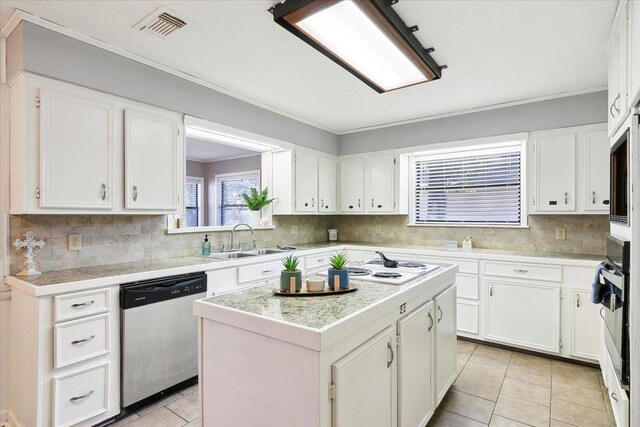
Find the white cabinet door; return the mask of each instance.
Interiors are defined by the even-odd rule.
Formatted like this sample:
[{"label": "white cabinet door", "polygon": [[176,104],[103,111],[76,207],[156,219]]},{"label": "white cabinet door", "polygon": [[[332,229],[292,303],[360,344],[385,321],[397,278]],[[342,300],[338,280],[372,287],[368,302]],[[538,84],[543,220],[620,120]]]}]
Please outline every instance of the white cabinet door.
[{"label": "white cabinet door", "polygon": [[610,180],[609,173],[609,162],[605,160],[609,158],[609,139],[605,130],[600,131],[588,132],[585,135],[585,164],[586,168],[585,193],[585,204],[584,209],[588,211],[597,211],[606,214],[609,212],[609,184]]},{"label": "white cabinet door", "polygon": [[318,212],[318,200],[317,196],[318,186],[318,157],[304,152],[296,152],[295,156],[295,208],[296,212]]},{"label": "white cabinet door", "polygon": [[333,384],[335,388],[335,397],[332,410],[333,427],[353,427],[357,426],[378,427],[387,427],[396,426],[396,393],[397,375],[394,351],[396,336],[394,327],[389,327],[332,365]]},{"label": "white cabinet door", "polygon": [[435,325],[434,310],[434,303],[430,301],[412,312],[398,322],[398,334],[400,338],[398,353],[398,427],[420,427],[425,425],[433,413],[434,405],[432,369],[433,365],[432,353],[434,348],[434,329]]},{"label": "white cabinet door", "polygon": [[178,141],[179,124],[175,121],[162,116],[126,109],[125,114],[125,205],[126,209],[176,211],[178,203],[178,162],[180,161]]},{"label": "white cabinet door", "polygon": [[346,213],[353,212],[365,212],[365,158],[352,158],[350,159],[344,159],[340,161],[340,187],[341,211]]},{"label": "white cabinet door", "polygon": [[391,155],[384,156],[374,156],[367,158],[366,163],[367,174],[366,172],[367,182],[368,196],[366,200],[366,208],[369,213],[385,213],[394,211],[395,191],[395,156]]},{"label": "white cabinet door", "polygon": [[318,212],[336,212],[337,208],[336,202],[337,173],[335,160],[322,157],[318,157],[318,193],[319,205]]},{"label": "white cabinet door", "polygon": [[434,298],[436,323],[435,330],[435,389],[434,393],[435,401],[435,407],[437,407],[453,382],[455,378],[457,369],[456,332],[456,286],[452,285]]},{"label": "white cabinet door", "polygon": [[535,165],[535,189],[533,207],[536,212],[575,211],[575,151],[576,137],[575,132],[563,135],[541,135],[534,137],[532,146]]},{"label": "white cabinet door", "polygon": [[571,306],[571,356],[590,359],[598,362],[600,351],[600,339],[601,319],[599,315],[600,305],[591,303],[591,293],[589,290],[577,289],[571,289],[571,298],[569,302]]},{"label": "white cabinet door", "polygon": [[557,353],[559,352],[560,313],[559,309],[560,285],[533,284],[517,282],[506,282],[489,279],[486,283],[486,339],[516,346]]},{"label": "white cabinet door", "polygon": [[640,103],[640,3],[636,1],[629,1],[628,6],[629,25],[628,40],[629,86],[629,106],[632,107]]},{"label": "white cabinet door", "polygon": [[39,91],[40,101],[40,119],[39,126],[40,148],[40,208],[94,209],[110,209],[114,208],[113,197],[113,148],[114,144],[113,107],[94,96],[77,93],[60,93],[43,89]]},{"label": "white cabinet door", "polygon": [[623,9],[617,19],[612,30],[610,38],[610,43],[608,47],[609,70],[608,79],[608,93],[609,105],[608,112],[609,136],[612,136],[627,116],[628,106],[627,94],[628,86],[627,37],[627,11],[628,1],[621,5]]}]

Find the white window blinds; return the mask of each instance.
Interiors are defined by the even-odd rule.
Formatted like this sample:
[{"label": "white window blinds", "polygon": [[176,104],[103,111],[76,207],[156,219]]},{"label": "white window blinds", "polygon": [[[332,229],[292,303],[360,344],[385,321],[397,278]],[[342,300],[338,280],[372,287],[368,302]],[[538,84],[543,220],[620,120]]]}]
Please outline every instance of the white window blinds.
[{"label": "white window blinds", "polygon": [[421,156],[415,157],[415,205],[414,220],[416,224],[465,224],[488,225],[521,225],[521,145],[470,151]]}]

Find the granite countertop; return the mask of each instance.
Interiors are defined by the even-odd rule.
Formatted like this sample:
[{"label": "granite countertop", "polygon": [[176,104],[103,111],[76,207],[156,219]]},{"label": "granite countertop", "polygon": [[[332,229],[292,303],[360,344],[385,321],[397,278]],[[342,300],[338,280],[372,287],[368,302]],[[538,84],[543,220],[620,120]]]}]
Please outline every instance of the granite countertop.
[{"label": "granite countertop", "polygon": [[349,293],[320,296],[294,297],[290,296],[278,296],[273,294],[272,290],[279,287],[279,281],[274,281],[265,285],[211,297],[201,300],[203,302],[260,316],[266,318],[286,322],[320,331],[345,318],[388,297],[401,292],[445,270],[436,271],[401,285],[389,285],[373,282],[350,279],[350,285],[357,285],[359,290]]}]

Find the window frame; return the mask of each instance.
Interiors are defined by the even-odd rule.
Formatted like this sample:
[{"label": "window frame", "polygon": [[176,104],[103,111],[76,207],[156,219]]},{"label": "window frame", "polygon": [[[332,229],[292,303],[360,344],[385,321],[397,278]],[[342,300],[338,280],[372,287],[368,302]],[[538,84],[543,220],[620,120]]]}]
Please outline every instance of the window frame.
[{"label": "window frame", "polygon": [[220,174],[215,174],[214,178],[216,191],[215,209],[214,218],[216,227],[229,227],[226,225],[219,225],[221,218],[221,211],[222,205],[221,196],[222,192],[220,187],[222,182],[223,181],[230,178],[235,178],[245,176],[257,176],[258,180],[258,187],[259,191],[262,187],[262,179],[260,170],[251,170],[249,171],[245,171],[228,173]]},{"label": "window frame", "polygon": [[[198,199],[200,202],[197,207],[198,209],[198,223],[197,227],[201,227],[203,222],[204,214],[204,177],[190,176],[185,176],[185,187],[190,182],[196,182],[199,186],[200,190]],[[185,199],[185,207],[184,205],[185,213],[187,208],[186,203],[186,196]]]},{"label": "window frame", "polygon": [[[527,174],[527,161],[526,137],[519,137],[505,141],[504,137],[493,142],[483,138],[481,145],[476,141],[446,143],[448,144],[438,144],[437,148],[431,149],[427,148],[418,152],[410,153],[409,166],[409,221],[408,226],[425,227],[447,227],[470,228],[528,228],[528,216],[527,191],[528,187]],[[431,159],[446,158],[457,158],[473,156],[475,151],[478,155],[497,153],[511,147],[519,149],[520,153],[520,224],[502,224],[443,222],[416,222],[416,162],[427,158]]]}]

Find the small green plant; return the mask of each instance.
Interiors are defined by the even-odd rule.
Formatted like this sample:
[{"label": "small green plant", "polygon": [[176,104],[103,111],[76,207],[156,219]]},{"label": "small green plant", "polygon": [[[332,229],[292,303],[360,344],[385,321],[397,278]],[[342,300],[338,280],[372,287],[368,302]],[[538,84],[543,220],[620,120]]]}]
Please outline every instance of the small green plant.
[{"label": "small green plant", "polygon": [[345,269],[346,263],[347,265],[348,260],[345,254],[343,253],[337,253],[330,258],[330,263],[333,269],[336,270],[341,270]]},{"label": "small green plant", "polygon": [[259,192],[256,188],[250,188],[250,194],[244,193],[243,192],[242,196],[249,210],[254,211],[258,211],[264,207],[272,203],[274,199],[268,199],[268,187]]},{"label": "small green plant", "polygon": [[290,272],[294,272],[298,270],[299,261],[298,257],[292,256],[294,255],[290,255],[282,259],[282,263],[284,267],[284,271]]}]

